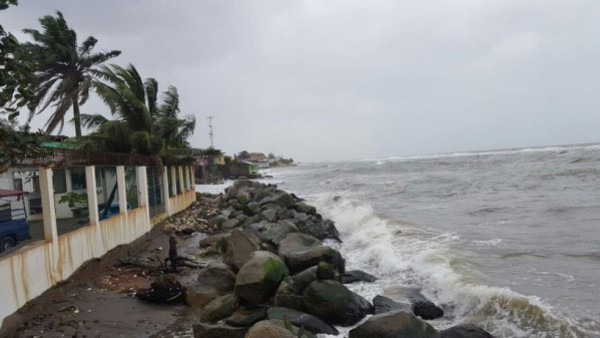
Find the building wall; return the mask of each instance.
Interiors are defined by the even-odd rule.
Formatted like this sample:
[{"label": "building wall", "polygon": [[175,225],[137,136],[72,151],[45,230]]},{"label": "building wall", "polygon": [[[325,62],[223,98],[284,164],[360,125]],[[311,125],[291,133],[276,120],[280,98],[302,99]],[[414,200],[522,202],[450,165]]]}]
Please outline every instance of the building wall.
[{"label": "building wall", "polygon": [[[56,236],[56,215],[49,208],[44,208],[43,216],[45,233],[45,240],[36,242],[21,248],[8,256],[0,257],[0,316],[2,320],[59,282],[67,279],[88,260],[100,257],[112,249],[120,245],[130,243],[150,231],[160,220],[186,209],[195,201],[196,197],[192,176],[193,168],[178,171],[185,184],[181,183],[184,188],[179,195],[169,197],[165,215],[159,215],[150,220],[148,201],[146,167],[138,167],[138,183],[140,199],[140,207],[127,212],[126,208],[121,208],[121,214],[99,222],[97,206],[90,205],[90,225],[60,236]],[[52,184],[40,179],[41,194],[44,205],[54,205]],[[88,184],[88,191],[95,191],[95,186],[90,186],[91,181],[95,183],[93,167],[86,167],[86,177]],[[40,174],[52,181],[52,169],[40,169]],[[119,183],[119,193],[125,194],[125,186],[123,178]],[[97,199],[91,193],[87,196],[91,200]],[[172,172],[165,167],[168,173]]]}]

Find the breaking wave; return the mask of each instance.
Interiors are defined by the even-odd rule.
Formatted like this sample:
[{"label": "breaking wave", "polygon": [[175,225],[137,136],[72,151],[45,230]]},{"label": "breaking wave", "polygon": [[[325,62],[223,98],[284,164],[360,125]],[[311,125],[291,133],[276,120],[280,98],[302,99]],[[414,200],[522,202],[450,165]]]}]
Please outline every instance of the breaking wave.
[{"label": "breaking wave", "polygon": [[[430,323],[440,330],[461,323],[474,323],[498,337],[587,337],[600,334],[596,327],[590,332],[583,332],[584,325],[557,311],[536,297],[522,295],[507,288],[484,285],[477,276],[482,272],[474,271],[469,263],[461,258],[456,248],[461,242],[461,237],[453,233],[437,233],[416,225],[398,220],[385,219],[376,215],[371,206],[351,199],[330,194],[320,194],[307,197],[326,216],[335,221],[344,242],[338,248],[347,259],[348,268],[365,270],[381,278],[375,283],[352,285],[352,289],[369,299],[378,294],[385,294],[393,298],[395,287],[420,287],[423,294],[446,309],[446,316]],[[501,240],[493,239],[488,241],[481,241],[481,245],[499,245]]]}]

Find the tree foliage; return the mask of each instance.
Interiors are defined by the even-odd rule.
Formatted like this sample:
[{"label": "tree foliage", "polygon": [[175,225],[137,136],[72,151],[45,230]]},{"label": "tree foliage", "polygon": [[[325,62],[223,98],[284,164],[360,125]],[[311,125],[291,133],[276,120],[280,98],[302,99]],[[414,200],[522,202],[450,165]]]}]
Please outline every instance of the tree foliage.
[{"label": "tree foliage", "polygon": [[83,148],[103,151],[114,151],[150,155],[166,155],[170,149],[188,148],[187,138],[193,133],[195,126],[195,119],[190,116],[180,117],[179,98],[176,88],[171,86],[162,94],[162,99],[159,103],[159,95],[158,82],[152,77],[144,81],[133,64],[125,68],[115,65],[101,67],[101,75],[107,82],[93,82],[98,94],[109,108],[114,119],[109,119],[99,114],[82,114],[82,125],[95,131],[82,139],[81,144]]},{"label": "tree foliage", "polygon": [[0,174],[12,166],[27,159],[33,159],[42,157],[48,154],[49,150],[40,146],[43,139],[43,133],[39,132],[34,133],[30,133],[28,128],[22,128],[16,131],[9,126],[4,125],[0,125]]},{"label": "tree foliage", "polygon": [[[34,65],[27,52],[19,42],[14,35],[7,31],[0,24],[0,115],[6,115],[9,121],[13,123],[19,114],[20,109],[26,106],[31,109],[34,105],[32,104],[35,93]],[[11,5],[17,5],[17,0],[0,0],[0,10],[6,9]]]},{"label": "tree foliage", "polygon": [[120,51],[115,50],[96,53],[93,50],[99,40],[91,36],[78,45],[76,32],[69,27],[61,12],[57,11],[55,16],[45,16],[39,19],[42,31],[30,28],[22,30],[31,36],[33,42],[23,44],[22,48],[26,50],[29,59],[35,67],[36,90],[31,105],[35,107],[30,118],[35,114],[39,114],[50,106],[54,107],[54,111],[46,124],[46,131],[51,134],[60,124],[60,129],[64,124],[66,112],[72,107],[73,111],[76,136],[81,137],[81,128],[79,106],[84,104],[88,99],[92,85],[99,74],[98,66],[110,59],[120,55]]}]

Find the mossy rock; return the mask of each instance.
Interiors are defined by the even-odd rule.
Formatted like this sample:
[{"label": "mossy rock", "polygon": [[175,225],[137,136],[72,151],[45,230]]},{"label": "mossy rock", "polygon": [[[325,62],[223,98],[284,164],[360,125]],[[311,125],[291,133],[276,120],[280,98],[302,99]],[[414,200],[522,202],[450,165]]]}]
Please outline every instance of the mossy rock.
[{"label": "mossy rock", "polygon": [[306,312],[316,316],[325,321],[334,325],[349,326],[354,325],[368,314],[372,313],[373,309],[371,304],[361,296],[349,290],[341,283],[331,280],[317,280],[309,285],[305,290],[303,294],[303,302]]},{"label": "mossy rock", "polygon": [[232,315],[234,309],[236,304],[236,297],[232,294],[228,294],[215,299],[206,305],[200,319],[201,322],[207,322],[212,323],[217,322],[222,319],[226,318]]},{"label": "mossy rock", "polygon": [[237,275],[234,291],[236,295],[245,301],[251,304],[257,305],[267,301],[274,295],[284,277],[289,274],[287,267],[280,257],[268,251],[255,251],[241,268]]}]

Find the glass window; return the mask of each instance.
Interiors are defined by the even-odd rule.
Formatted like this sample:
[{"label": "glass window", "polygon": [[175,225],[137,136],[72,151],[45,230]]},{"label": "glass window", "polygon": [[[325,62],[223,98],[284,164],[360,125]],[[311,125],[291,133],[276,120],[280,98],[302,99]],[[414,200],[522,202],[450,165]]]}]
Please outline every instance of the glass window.
[{"label": "glass window", "polygon": [[53,178],[54,192],[57,193],[65,193],[67,190],[66,181],[65,170],[63,169],[58,169],[60,170],[55,170],[53,173]]}]

